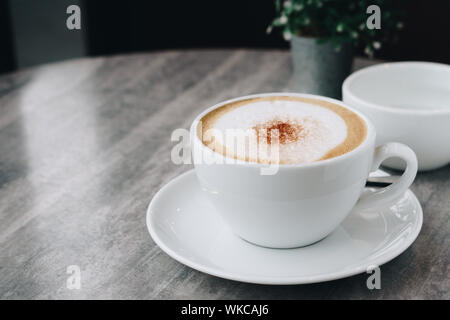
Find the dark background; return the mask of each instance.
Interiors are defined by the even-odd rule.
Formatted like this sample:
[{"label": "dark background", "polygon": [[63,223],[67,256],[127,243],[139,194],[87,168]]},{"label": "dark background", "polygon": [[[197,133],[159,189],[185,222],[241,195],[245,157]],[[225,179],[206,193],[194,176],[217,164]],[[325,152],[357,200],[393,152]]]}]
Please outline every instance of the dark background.
[{"label": "dark background", "polygon": [[[274,15],[274,4],[272,0],[236,0],[216,1],[212,0],[170,1],[153,0],[149,1],[130,0],[118,1],[92,0],[0,0],[0,72],[5,72],[42,63],[82,56],[108,55],[120,53],[178,48],[219,47],[288,48],[288,43],[283,40],[278,32],[268,36],[265,31]],[[440,1],[409,0],[403,2],[402,7],[405,17],[405,28],[401,34],[399,43],[382,49],[376,57],[389,60],[420,60],[450,63],[450,18],[450,1]],[[68,30],[65,25],[67,17],[65,10],[69,4],[80,4],[82,15],[82,31]]]}]

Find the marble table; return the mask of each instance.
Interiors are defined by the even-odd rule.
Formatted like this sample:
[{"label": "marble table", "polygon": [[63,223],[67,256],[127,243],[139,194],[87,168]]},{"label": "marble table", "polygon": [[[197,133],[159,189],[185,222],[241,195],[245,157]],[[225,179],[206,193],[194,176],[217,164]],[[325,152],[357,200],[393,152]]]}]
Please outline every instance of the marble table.
[{"label": "marble table", "polygon": [[[331,299],[421,299],[450,298],[449,262],[450,226],[450,166],[435,171],[419,174],[412,188],[422,204],[424,212],[424,225],[416,242],[401,255],[381,268],[382,290],[368,290],[366,284],[368,273],[325,283],[291,286],[270,286],[241,283],[213,277],[188,268],[169,257],[156,246],[149,236],[145,223],[146,206],[159,188],[181,173],[190,169],[190,165],[174,165],[170,159],[171,143],[170,134],[176,128],[186,128],[199,111],[221,100],[251,93],[274,91],[288,91],[293,89],[292,68],[289,51],[275,50],[182,50],[81,59],[55,63],[0,76],[0,299],[302,299],[306,298]],[[68,288],[68,266],[79,266],[81,274],[81,289]],[[355,69],[374,62],[357,59]]]}]

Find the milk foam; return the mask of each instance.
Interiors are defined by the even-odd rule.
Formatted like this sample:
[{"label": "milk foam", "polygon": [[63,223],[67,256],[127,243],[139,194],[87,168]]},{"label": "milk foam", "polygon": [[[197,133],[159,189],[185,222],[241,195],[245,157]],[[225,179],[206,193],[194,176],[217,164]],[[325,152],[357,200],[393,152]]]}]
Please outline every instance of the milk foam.
[{"label": "milk foam", "polygon": [[[228,152],[232,152],[231,156],[238,158],[245,158],[249,148],[235,148],[235,142],[226,135],[231,130],[244,130],[249,131],[262,127],[268,123],[289,123],[300,129],[294,134],[295,140],[278,141],[286,143],[279,143],[279,162],[284,163],[300,163],[317,161],[323,157],[331,150],[343,142],[347,136],[347,125],[343,118],[331,110],[320,106],[299,101],[283,100],[264,100],[255,101],[228,111],[215,121],[212,128],[224,134],[214,136],[217,142],[224,146]],[[258,146],[249,146],[260,148],[271,143],[265,139],[260,139],[249,142]],[[269,155],[259,153],[258,163],[269,161]]]}]

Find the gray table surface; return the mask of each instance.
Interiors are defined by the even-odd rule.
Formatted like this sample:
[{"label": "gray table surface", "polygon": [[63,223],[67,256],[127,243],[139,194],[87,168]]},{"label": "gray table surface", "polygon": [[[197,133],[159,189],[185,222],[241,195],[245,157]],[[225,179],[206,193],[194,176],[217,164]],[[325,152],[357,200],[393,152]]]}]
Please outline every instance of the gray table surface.
[{"label": "gray table surface", "polygon": [[[187,165],[177,166],[170,161],[170,134],[176,128],[187,128],[195,115],[208,106],[225,99],[258,92],[288,91],[293,89],[292,68],[289,51],[267,50],[192,50],[188,51],[171,51],[76,60],[57,63],[0,76],[0,299],[183,299],[242,299],[293,299],[312,298],[363,299],[450,298],[449,261],[450,166],[430,172],[419,174],[412,188],[423,206],[424,220],[422,231],[413,245],[398,257],[381,268],[382,290],[368,290],[366,286],[368,273],[325,283],[291,286],[272,286],[248,284],[216,278],[191,269],[172,259],[159,249],[149,236],[145,223],[146,208],[153,195],[165,184],[191,167]],[[68,290],[66,283],[69,276],[66,272],[69,265],[78,265],[81,269],[81,290]],[[356,60],[356,68],[372,63],[365,60]]]}]

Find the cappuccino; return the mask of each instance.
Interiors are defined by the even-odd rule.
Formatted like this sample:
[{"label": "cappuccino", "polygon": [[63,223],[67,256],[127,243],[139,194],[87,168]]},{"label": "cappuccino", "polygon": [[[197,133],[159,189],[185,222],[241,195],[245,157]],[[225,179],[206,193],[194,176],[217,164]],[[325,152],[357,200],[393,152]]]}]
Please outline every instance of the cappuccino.
[{"label": "cappuccino", "polygon": [[312,162],[337,157],[354,149],[365,140],[367,132],[366,124],[357,114],[346,108],[328,101],[305,97],[289,96],[265,96],[236,101],[222,106],[208,113],[201,119],[201,123],[197,128],[197,134],[204,145],[216,152],[228,157],[248,162],[261,163],[295,164]]}]

